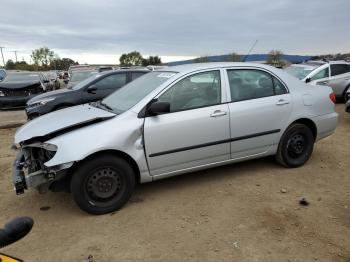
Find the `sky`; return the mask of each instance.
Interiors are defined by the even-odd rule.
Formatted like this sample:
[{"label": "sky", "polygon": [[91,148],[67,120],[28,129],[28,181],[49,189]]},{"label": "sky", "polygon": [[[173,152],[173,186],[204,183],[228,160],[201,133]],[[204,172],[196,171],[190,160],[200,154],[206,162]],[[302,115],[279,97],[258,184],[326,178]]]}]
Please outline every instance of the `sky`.
[{"label": "sky", "polygon": [[333,53],[350,52],[350,0],[215,0],[170,0],[62,0],[58,1],[42,0],[0,0],[0,46],[4,47],[5,60],[16,58],[13,51],[17,51],[18,60],[24,59],[29,63],[31,50],[44,46],[48,47],[61,57],[69,57],[81,63],[113,64],[118,63],[120,54],[137,50],[145,56],[160,55],[163,62],[189,59],[199,56],[225,54],[232,52],[246,54],[254,42],[259,41],[251,53],[266,53],[273,49],[280,49],[286,54],[312,55]]}]

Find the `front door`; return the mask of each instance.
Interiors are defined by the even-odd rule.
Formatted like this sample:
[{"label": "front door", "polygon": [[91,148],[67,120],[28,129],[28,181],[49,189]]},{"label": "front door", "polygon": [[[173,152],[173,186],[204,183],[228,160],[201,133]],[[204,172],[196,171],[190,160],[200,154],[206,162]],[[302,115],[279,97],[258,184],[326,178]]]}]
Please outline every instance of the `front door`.
[{"label": "front door", "polygon": [[188,76],[177,82],[158,97],[158,101],[170,103],[170,113],[160,115],[156,116],[146,117],[144,127],[144,136],[147,159],[150,171],[152,175],[164,175],[182,171],[191,168],[210,164],[222,161],[229,160],[230,154],[230,144],[229,119],[228,104],[222,104],[222,94],[220,70],[213,70],[199,73]]}]

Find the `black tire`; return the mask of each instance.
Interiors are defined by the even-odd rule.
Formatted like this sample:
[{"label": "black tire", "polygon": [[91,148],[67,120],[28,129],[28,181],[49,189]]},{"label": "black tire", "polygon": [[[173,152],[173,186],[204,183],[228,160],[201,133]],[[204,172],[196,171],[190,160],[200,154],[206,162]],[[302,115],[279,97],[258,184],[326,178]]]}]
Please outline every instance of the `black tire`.
[{"label": "black tire", "polygon": [[293,168],[301,166],[307,162],[311,155],[313,151],[314,143],[315,139],[312,132],[309,127],[305,126],[306,125],[296,123],[289,126],[283,135],[280,141],[276,157],[277,162],[284,166],[288,167]]},{"label": "black tire", "polygon": [[349,84],[345,89],[343,93],[343,102],[345,102],[346,104],[347,100],[346,98],[347,94],[348,89],[349,91],[350,86]]},{"label": "black tire", "polygon": [[71,190],[74,200],[80,208],[88,213],[97,215],[104,214],[118,210],[129,200],[135,186],[135,175],[131,166],[124,159],[111,155],[103,154],[82,163],[75,172],[71,180]]}]

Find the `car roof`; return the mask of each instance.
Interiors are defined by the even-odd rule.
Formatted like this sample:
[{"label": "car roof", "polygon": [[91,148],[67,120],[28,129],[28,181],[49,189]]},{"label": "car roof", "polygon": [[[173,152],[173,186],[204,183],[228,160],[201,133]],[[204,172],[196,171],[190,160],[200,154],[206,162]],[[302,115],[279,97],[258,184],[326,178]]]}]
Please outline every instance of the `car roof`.
[{"label": "car roof", "polygon": [[146,73],[151,72],[150,70],[146,69],[120,69],[116,70],[111,70],[99,72],[100,75],[112,74],[116,73],[127,72],[144,72]]},{"label": "car roof", "polygon": [[154,70],[156,71],[160,71],[167,72],[172,71],[184,74],[189,73],[195,71],[210,69],[222,68],[239,67],[248,67],[263,68],[272,71],[277,70],[277,68],[271,66],[258,63],[238,62],[211,62],[209,63],[197,63],[181,65],[176,66],[172,66],[158,70]]}]

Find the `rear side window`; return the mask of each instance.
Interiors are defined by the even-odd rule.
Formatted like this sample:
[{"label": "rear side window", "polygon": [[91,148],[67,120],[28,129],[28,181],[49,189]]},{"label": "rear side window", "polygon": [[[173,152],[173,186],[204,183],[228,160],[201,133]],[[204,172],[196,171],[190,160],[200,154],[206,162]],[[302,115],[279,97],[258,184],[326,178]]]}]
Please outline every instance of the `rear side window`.
[{"label": "rear side window", "polygon": [[342,74],[349,73],[349,66],[346,64],[332,64],[331,67],[331,76],[334,76]]},{"label": "rear side window", "polygon": [[287,93],[285,86],[276,78],[268,73],[258,70],[247,70],[244,69],[240,70],[227,70],[230,87],[231,95],[231,101],[234,102],[266,97],[275,95],[279,95]]},{"label": "rear side window", "polygon": [[322,70],[312,77],[311,76],[311,81],[317,80],[320,79],[329,77],[329,69],[328,67]]}]

